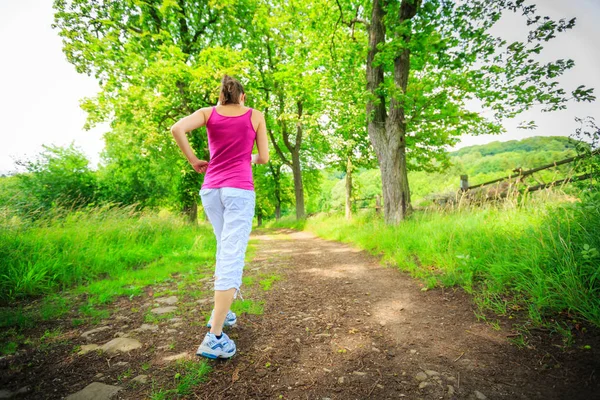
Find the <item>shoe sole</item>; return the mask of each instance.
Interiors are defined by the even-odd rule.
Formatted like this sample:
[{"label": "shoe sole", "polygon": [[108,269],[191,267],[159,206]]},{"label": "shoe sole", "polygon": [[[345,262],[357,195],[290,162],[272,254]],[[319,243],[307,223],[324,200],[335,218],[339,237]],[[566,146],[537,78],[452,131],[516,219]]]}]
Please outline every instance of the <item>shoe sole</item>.
[{"label": "shoe sole", "polygon": [[227,359],[233,357],[236,353],[236,351],[234,351],[233,354],[225,356],[212,354],[210,353],[203,352],[199,353],[196,353],[197,356],[202,356],[211,359],[215,359],[220,358]]}]

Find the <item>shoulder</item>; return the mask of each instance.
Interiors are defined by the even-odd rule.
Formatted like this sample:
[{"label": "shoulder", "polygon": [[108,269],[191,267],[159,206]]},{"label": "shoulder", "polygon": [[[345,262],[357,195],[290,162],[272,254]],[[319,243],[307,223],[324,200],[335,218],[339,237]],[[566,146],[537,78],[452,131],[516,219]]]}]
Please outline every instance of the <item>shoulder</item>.
[{"label": "shoulder", "polygon": [[264,114],[260,111],[256,109],[252,109],[252,118],[255,119],[260,120],[264,119]]},{"label": "shoulder", "polygon": [[204,107],[197,110],[197,112],[200,112],[207,116],[210,116],[215,107],[211,107],[213,106],[209,107]]}]

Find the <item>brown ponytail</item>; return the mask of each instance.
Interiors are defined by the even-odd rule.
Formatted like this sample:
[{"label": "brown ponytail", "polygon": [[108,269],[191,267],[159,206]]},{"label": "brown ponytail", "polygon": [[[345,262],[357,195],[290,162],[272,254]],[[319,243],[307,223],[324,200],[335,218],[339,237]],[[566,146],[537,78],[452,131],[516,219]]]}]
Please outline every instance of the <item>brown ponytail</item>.
[{"label": "brown ponytail", "polygon": [[241,95],[245,93],[243,87],[240,82],[233,78],[225,74],[222,81],[220,94],[219,99],[221,105],[232,104],[239,104],[239,100]]}]

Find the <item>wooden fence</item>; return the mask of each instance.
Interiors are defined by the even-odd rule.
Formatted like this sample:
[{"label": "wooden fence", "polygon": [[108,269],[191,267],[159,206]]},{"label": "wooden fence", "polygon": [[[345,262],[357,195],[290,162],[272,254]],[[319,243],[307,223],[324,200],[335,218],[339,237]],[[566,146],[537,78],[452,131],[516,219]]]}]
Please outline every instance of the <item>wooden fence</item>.
[{"label": "wooden fence", "polygon": [[[537,172],[567,164],[586,158],[600,154],[600,148],[593,151],[589,154],[575,156],[558,161],[528,170],[524,170],[520,168],[513,170],[514,174],[475,185],[469,185],[467,175],[460,175],[460,188],[458,192],[451,195],[435,195],[431,196],[435,202],[442,205],[448,202],[457,201],[469,191],[476,189],[480,189],[490,185],[497,184],[496,190],[488,190],[482,197],[487,199],[507,197],[509,193],[519,185],[524,183],[523,181],[527,176],[531,176]],[[555,186],[562,185],[591,178],[592,174],[588,173],[583,175],[574,176],[526,187],[525,192],[532,192]],[[355,199],[352,200],[354,207],[361,209],[374,207],[369,201],[375,199],[375,209],[377,213],[381,212],[383,203],[382,196],[378,195]],[[500,185],[500,184],[508,181],[508,184]]]},{"label": "wooden fence", "polygon": [[[540,171],[556,167],[589,157],[600,154],[600,149],[596,149],[589,154],[580,155],[568,158],[545,165],[528,170],[522,170],[520,167],[514,170],[515,174],[510,175],[479,184],[470,186],[468,183],[468,175],[460,175],[460,190],[464,192],[507,181],[514,181],[515,185],[523,182],[524,178]],[[582,174],[582,175],[570,177],[558,180],[552,182],[539,184],[534,186],[529,186],[525,189],[527,192],[531,192],[558,185],[565,184],[570,182],[579,181],[591,178],[592,174]]]}]

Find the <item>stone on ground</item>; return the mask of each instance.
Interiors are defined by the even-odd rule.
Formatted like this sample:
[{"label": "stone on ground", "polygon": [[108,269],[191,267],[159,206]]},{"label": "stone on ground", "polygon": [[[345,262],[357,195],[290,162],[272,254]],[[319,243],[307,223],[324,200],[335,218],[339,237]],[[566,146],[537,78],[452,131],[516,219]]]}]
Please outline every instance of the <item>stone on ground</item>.
[{"label": "stone on ground", "polygon": [[66,397],[66,400],[107,400],[111,398],[120,390],[123,388],[119,387],[98,382],[93,382],[87,386],[83,389],[77,392]]},{"label": "stone on ground", "polygon": [[139,375],[137,376],[130,381],[135,382],[143,384],[146,383],[148,379],[148,375]]},{"label": "stone on ground", "polygon": [[415,378],[419,381],[423,381],[427,380],[428,376],[423,372],[420,372],[416,374]]},{"label": "stone on ground", "polygon": [[158,331],[159,328],[158,325],[148,324],[143,324],[138,328],[134,329],[134,331],[154,331],[152,332]]},{"label": "stone on ground", "polygon": [[18,396],[22,394],[25,394],[30,392],[30,387],[28,386],[24,386],[13,392],[4,389],[0,390],[0,399],[7,399]]},{"label": "stone on ground", "polygon": [[173,361],[185,358],[189,358],[189,354],[187,352],[183,352],[175,355],[164,357],[163,358],[164,361]]},{"label": "stone on ground", "polygon": [[78,353],[79,355],[83,355],[87,353],[95,350],[99,348],[101,348],[96,344],[91,344],[87,345],[81,345],[81,348],[79,352]]},{"label": "stone on ground", "polygon": [[86,338],[84,339],[90,340],[93,335],[100,332],[108,330],[112,329],[111,328],[110,326],[102,326],[85,332],[81,334],[81,337]]},{"label": "stone on ground", "polygon": [[175,296],[169,296],[171,297],[161,298],[156,298],[155,301],[162,304],[173,305],[177,303],[178,302],[178,298]]},{"label": "stone on ground", "polygon": [[475,392],[474,390],[474,394],[477,400],[486,400],[487,398],[484,394],[476,390]]},{"label": "stone on ground", "polygon": [[167,306],[165,307],[160,307],[152,309],[151,312],[155,314],[164,314],[176,311],[178,307],[174,306]]},{"label": "stone on ground", "polygon": [[111,340],[103,345],[101,349],[109,353],[124,352],[136,349],[142,347],[142,343],[135,339],[122,337],[120,337]]}]

